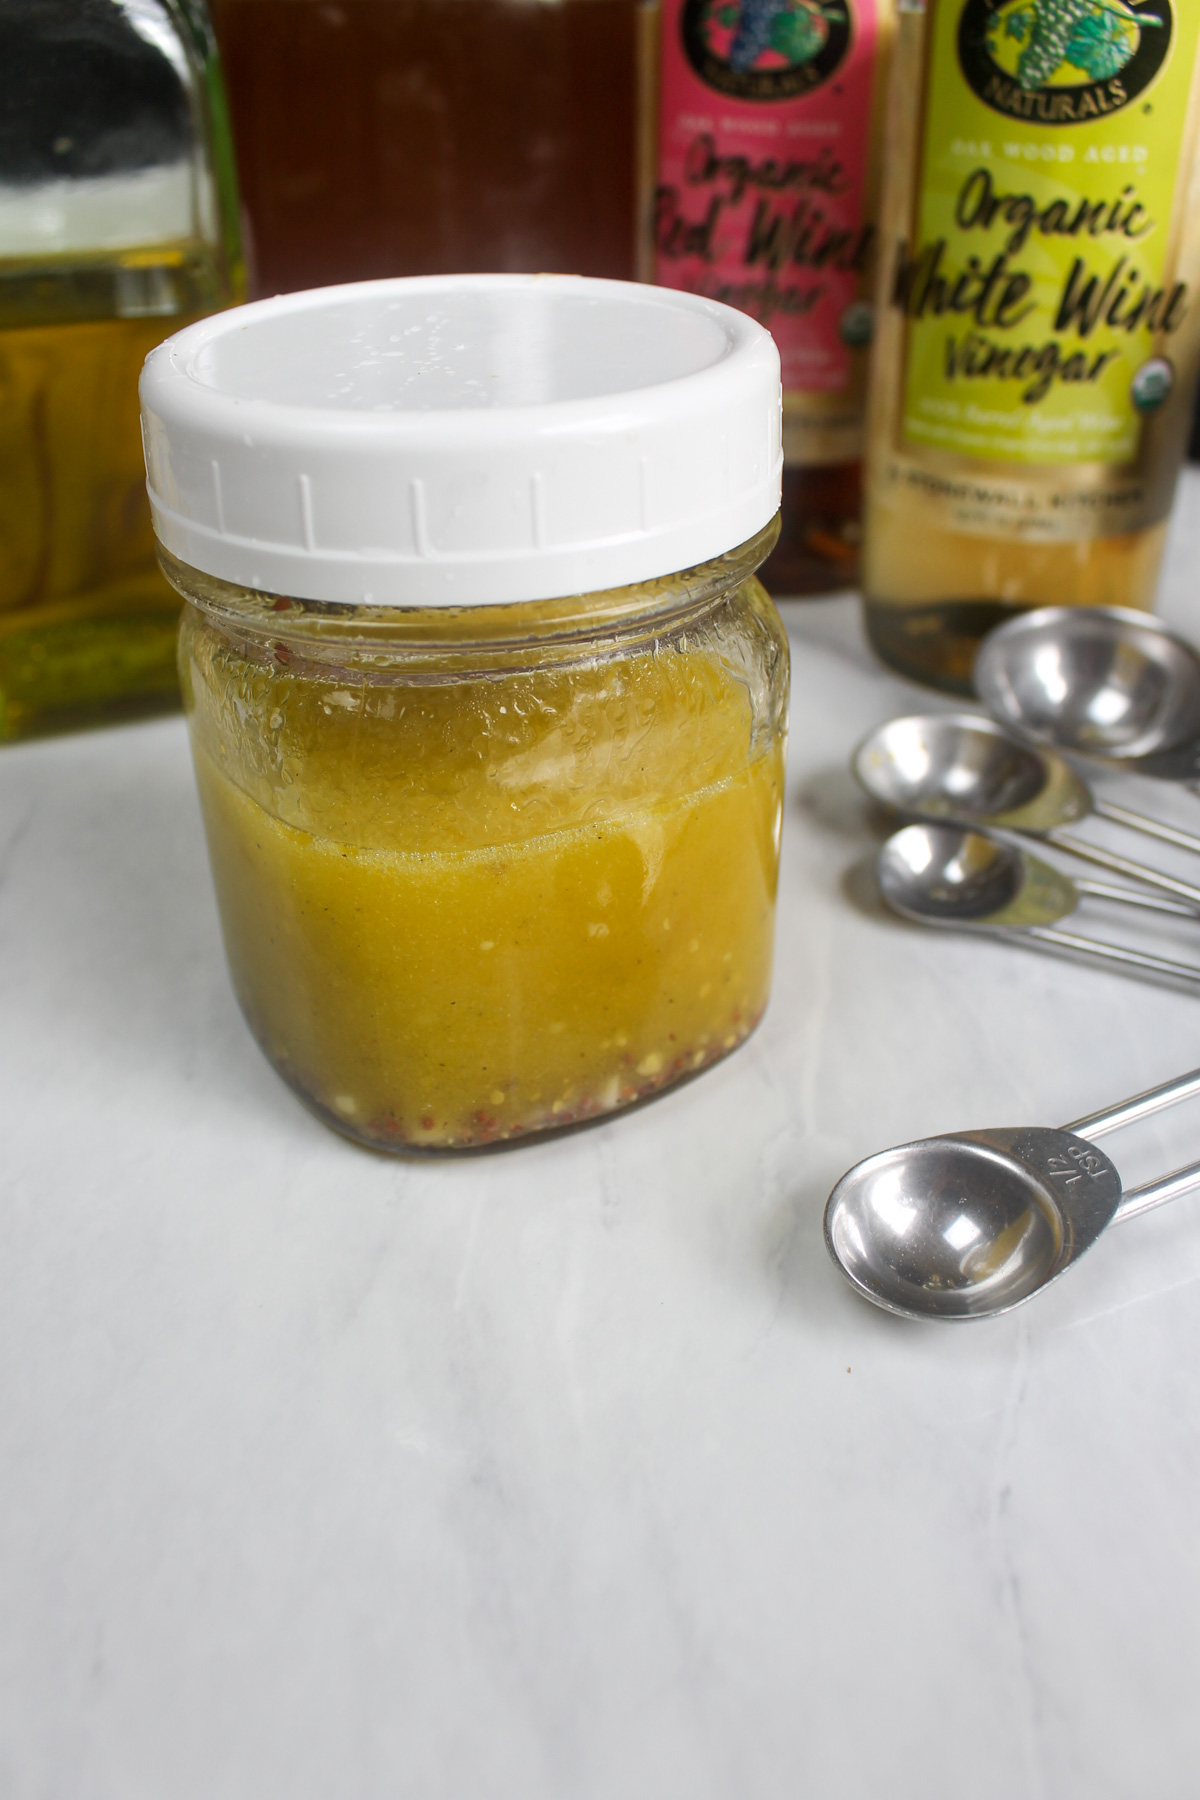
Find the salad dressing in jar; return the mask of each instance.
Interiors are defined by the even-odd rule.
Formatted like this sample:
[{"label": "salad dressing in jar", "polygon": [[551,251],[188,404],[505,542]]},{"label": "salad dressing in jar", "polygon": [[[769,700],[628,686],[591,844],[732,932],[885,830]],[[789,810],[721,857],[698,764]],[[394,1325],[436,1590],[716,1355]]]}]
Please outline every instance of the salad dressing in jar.
[{"label": "salad dressing in jar", "polygon": [[698,1072],[740,1044],[760,1019],[769,991],[782,795],[788,652],[776,611],[753,575],[775,539],[780,470],[778,357],[766,331],[728,308],[684,295],[578,278],[460,277],[367,284],[266,302],[182,333],[150,358],[142,385],[150,487],[165,573],[187,599],[180,660],[206,829],[233,981],[254,1034],[283,1075],[330,1124],[375,1147],[402,1151],[474,1148],[603,1116]]}]

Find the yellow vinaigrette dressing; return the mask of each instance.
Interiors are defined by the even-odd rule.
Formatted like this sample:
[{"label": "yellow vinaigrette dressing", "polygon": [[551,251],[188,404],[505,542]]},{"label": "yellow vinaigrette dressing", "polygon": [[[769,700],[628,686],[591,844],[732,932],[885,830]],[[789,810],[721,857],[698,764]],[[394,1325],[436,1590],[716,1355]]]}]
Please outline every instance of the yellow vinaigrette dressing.
[{"label": "yellow vinaigrette dressing", "polygon": [[[466,1147],[585,1119],[648,1095],[732,1050],[759,1022],[770,981],[783,774],[780,736],[755,745],[748,690],[712,651],[673,648],[593,666],[431,686],[355,686],[270,667],[253,672],[253,708],[263,730],[251,759],[222,725],[238,717],[247,684],[243,661],[210,626],[192,624],[184,638],[184,680],[192,715],[198,782],[230,965],[242,1008],[269,1057],[320,1112],[381,1146]],[[759,589],[754,606],[769,626],[769,603]]]},{"label": "yellow vinaigrette dressing", "polygon": [[149,492],[164,572],[185,599],[179,662],[216,893],[234,986],[251,1029],[281,1075],[327,1123],[370,1147],[404,1153],[479,1149],[607,1116],[701,1072],[745,1041],[766,1008],[772,964],[788,691],[788,639],[756,572],[777,539],[783,444],[779,354],[769,333],[744,313],[690,293],[573,277],[461,276],[389,281],[280,297],[193,326],[150,356],[141,383]]}]

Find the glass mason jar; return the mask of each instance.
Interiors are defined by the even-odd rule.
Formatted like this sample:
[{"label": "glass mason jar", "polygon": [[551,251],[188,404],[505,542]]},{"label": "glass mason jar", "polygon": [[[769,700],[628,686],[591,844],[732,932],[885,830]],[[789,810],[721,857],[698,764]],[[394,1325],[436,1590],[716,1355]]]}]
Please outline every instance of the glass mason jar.
[{"label": "glass mason jar", "polygon": [[213,38],[200,0],[5,0],[0,16],[0,462],[0,741],[178,703],[174,648],[180,605],[156,566],[139,431],[136,381],[146,353],[172,330],[241,296],[242,277],[232,156]]},{"label": "glass mason jar", "polygon": [[[444,601],[445,567],[407,568],[385,598],[304,598],[292,550],[272,566],[257,517],[260,586],[228,578],[240,551],[223,557],[203,529],[180,533],[156,497],[164,571],[187,601],[179,655],[202,807],[233,983],[251,1028],[273,1065],[323,1119],[361,1142],[396,1151],[476,1148],[606,1115],[699,1072],[744,1041],[765,1009],[771,972],[788,682],[787,637],[755,573],[777,534],[779,459],[763,452],[778,423],[778,363],[766,332],[727,308],[618,283],[459,278],[455,283],[383,283],[317,295],[242,309],[262,335],[243,361],[200,326],[151,358],[143,388],[152,497],[172,490],[174,520],[189,508],[187,456],[206,462],[217,437],[186,442],[187,369],[235,390],[275,326],[287,341],[285,361],[264,385],[309,378],[290,358],[323,329],[371,350],[435,316],[437,332],[466,297],[478,339],[490,337],[478,309],[499,295],[500,330],[452,376],[446,411],[407,413],[421,499],[448,566],[469,539],[467,591]],[[620,528],[597,557],[594,528],[623,461],[644,459],[666,415],[711,375],[721,338],[727,360],[757,366],[720,371],[734,406],[684,405],[690,448],[672,437],[688,472],[738,431],[738,409],[754,434],[757,530],[697,563],[583,593],[553,569],[555,451],[542,416],[590,409],[585,443],[594,490],[565,477],[595,569],[673,561],[665,542],[631,542]],[[478,554],[490,479],[522,460],[504,412],[456,407],[486,363],[503,384],[508,356],[521,363],[513,378],[541,400],[512,408],[514,432],[533,430],[547,515],[511,569]],[[454,508],[441,514],[430,442],[448,427],[459,441]],[[650,385],[670,335],[700,322],[711,335],[686,346],[677,379]],[[706,496],[681,483],[673,507],[695,543]],[[400,390],[431,349],[419,328],[391,380]],[[601,308],[600,343],[579,348],[580,303]],[[264,442],[243,398],[236,423],[262,462]],[[310,542],[321,537],[321,491],[308,472]],[[371,496],[347,476],[360,542]],[[606,420],[612,421],[607,473],[594,461]],[[648,431],[630,423],[637,382]],[[346,563],[326,591],[363,574]],[[498,434],[480,453],[476,426]],[[438,305],[407,310],[432,288]]]}]

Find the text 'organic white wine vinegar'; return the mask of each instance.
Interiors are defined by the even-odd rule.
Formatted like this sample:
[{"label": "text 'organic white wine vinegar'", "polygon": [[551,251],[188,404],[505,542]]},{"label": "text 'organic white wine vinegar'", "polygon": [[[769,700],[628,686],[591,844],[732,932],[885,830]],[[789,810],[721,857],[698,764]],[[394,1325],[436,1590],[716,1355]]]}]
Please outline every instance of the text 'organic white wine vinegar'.
[{"label": "text 'organic white wine vinegar'", "polygon": [[868,634],[885,661],[936,686],[965,690],[980,636],[1014,610],[1047,604],[1151,606],[1174,488],[1186,440],[1200,339],[1200,193],[1196,157],[1198,6],[1168,0],[903,0],[888,114],[877,352],[869,417],[864,588]]}]

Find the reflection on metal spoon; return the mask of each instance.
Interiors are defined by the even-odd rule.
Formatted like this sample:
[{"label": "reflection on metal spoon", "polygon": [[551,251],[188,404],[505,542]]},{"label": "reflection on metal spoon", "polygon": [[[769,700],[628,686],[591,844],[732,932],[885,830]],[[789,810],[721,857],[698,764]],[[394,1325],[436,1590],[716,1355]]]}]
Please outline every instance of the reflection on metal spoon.
[{"label": "reflection on metal spoon", "polygon": [[1200,887],[1105,850],[1061,829],[1091,812],[1200,853],[1200,838],[1096,799],[1076,772],[1062,758],[1033,749],[988,719],[972,714],[940,713],[896,718],[876,729],[854,751],[850,765],[863,788],[877,801],[907,816],[1005,830],[1040,837],[1079,858],[1171,894],[1200,911]]},{"label": "reflection on metal spoon", "polygon": [[1196,917],[1189,906],[1092,881],[1074,881],[1017,845],[954,825],[914,824],[893,835],[879,850],[876,866],[880,890],[887,904],[903,917],[924,924],[983,931],[1004,937],[1029,937],[1048,945],[1158,975],[1200,984],[1200,968],[1117,945],[1051,928],[1073,912],[1083,895],[1190,919]]},{"label": "reflection on metal spoon", "polygon": [[1166,779],[1186,781],[1200,777],[1200,656],[1193,647],[1146,614],[1123,608],[1043,608],[1017,617],[991,633],[980,648],[974,671],[975,688],[989,711],[1014,730],[1039,743]]},{"label": "reflection on metal spoon", "polygon": [[964,1320],[997,1316],[1030,1298],[1077,1261],[1108,1226],[1163,1204],[1200,1184],[1200,1162],[1125,1194],[1117,1167],[1082,1132],[1097,1136],[1200,1092],[1200,1071],[1193,1071],[1119,1105],[1057,1130],[1038,1127],[971,1131],[912,1142],[868,1157],[846,1173],[832,1191],[825,1209],[825,1238],[830,1255],[856,1292],[886,1310],[913,1319]]}]

